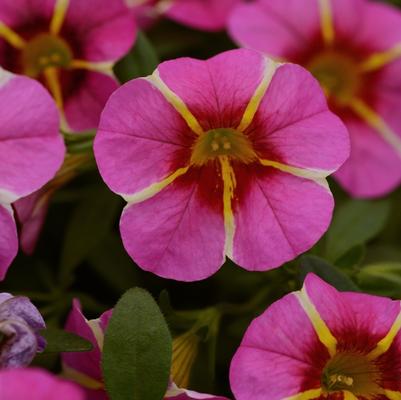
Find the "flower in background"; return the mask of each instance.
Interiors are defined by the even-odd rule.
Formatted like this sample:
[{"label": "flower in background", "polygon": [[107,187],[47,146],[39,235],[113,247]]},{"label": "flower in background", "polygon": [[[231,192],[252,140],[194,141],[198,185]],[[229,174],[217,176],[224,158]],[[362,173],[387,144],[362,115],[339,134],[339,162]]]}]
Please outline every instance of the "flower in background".
[{"label": "flower in background", "polygon": [[45,323],[40,313],[28,298],[19,296],[14,297],[7,293],[0,293],[0,369],[9,368],[21,367],[29,365],[35,356],[37,352],[42,352],[46,345],[45,340],[41,337],[39,332],[46,328]]},{"label": "flower in background", "polygon": [[48,1],[36,0],[32,1],[22,0],[1,0],[0,5],[0,65],[11,71],[27,75],[44,83],[52,94],[70,129],[80,131],[97,128],[100,114],[107,99],[117,87],[117,83],[112,74],[112,68],[115,62],[125,54],[133,44],[135,35],[134,23],[128,12],[123,0],[52,0]]},{"label": "flower in background", "polygon": [[184,25],[197,29],[208,31],[217,31],[222,30],[226,27],[229,16],[233,8],[241,0],[125,0],[128,6],[131,7],[139,26],[147,28],[152,21],[164,14],[168,18]]},{"label": "flower in background", "polygon": [[[74,300],[72,309],[69,315],[66,325],[66,330],[70,332],[78,335],[86,339],[92,343],[94,347],[92,351],[83,353],[66,353],[62,354],[63,371],[64,376],[78,383],[85,389],[87,396],[87,400],[108,400],[109,398],[104,388],[101,367],[101,361],[104,337],[107,326],[112,314],[112,309],[101,315],[99,319],[87,321],[82,313],[80,305],[78,301]],[[164,399],[179,400],[204,399],[219,400],[227,400],[224,398],[211,395],[200,394],[189,390],[179,388],[171,381]],[[184,373],[183,376],[188,375]]]},{"label": "flower in background", "polygon": [[69,382],[60,379],[44,370],[33,368],[27,369],[13,369],[0,371],[0,388],[1,400],[85,400],[84,394],[79,387]]},{"label": "flower in background", "polygon": [[17,235],[11,203],[38,190],[52,178],[61,165],[64,157],[65,149],[62,137],[59,133],[59,116],[54,102],[46,90],[37,82],[26,77],[14,75],[5,71],[0,68],[0,229],[0,280],[4,278],[9,265],[17,253],[18,245]]},{"label": "flower in background", "polygon": [[310,400],[315,399],[340,400],[395,400],[401,398],[401,302],[364,294],[339,292],[313,274],[309,274],[301,291],[291,293],[270,306],[265,312],[251,323],[231,364],[230,377],[231,387],[237,400],[265,400]]},{"label": "flower in background", "polygon": [[162,63],[152,76],[131,81],[116,91],[106,105],[95,141],[94,150],[100,173],[111,189],[122,196],[128,203],[120,222],[120,229],[125,248],[140,267],[163,277],[186,281],[204,279],[218,270],[227,256],[247,270],[265,270],[277,267],[309,249],[327,229],[332,215],[333,199],[325,178],[339,167],[348,156],[349,145],[347,132],[340,120],[328,110],[326,99],[316,80],[304,69],[295,65],[280,65],[251,50],[234,50],[219,55],[207,61],[185,58]]},{"label": "flower in background", "polygon": [[367,0],[258,0],[239,5],[232,14],[229,25],[231,36],[239,43],[306,67],[319,79],[327,95],[331,109],[339,115],[348,127],[351,138],[351,157],[334,176],[351,195],[358,197],[373,197],[385,195],[401,183],[401,114],[393,111],[401,108],[401,12],[391,6]]}]

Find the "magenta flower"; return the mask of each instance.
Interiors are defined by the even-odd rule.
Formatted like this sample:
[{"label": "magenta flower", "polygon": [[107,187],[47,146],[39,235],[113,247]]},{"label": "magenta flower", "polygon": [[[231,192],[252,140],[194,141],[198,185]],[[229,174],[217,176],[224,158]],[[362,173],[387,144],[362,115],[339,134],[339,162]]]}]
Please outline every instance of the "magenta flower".
[{"label": "magenta flower", "polygon": [[52,375],[46,371],[34,368],[28,369],[15,369],[0,371],[0,388],[1,400],[85,400],[84,393],[75,385],[69,382],[60,379]]},{"label": "magenta flower", "polygon": [[[82,337],[93,343],[93,351],[82,353],[64,353],[62,356],[64,375],[80,384],[85,389],[87,396],[87,400],[108,400],[109,398],[104,388],[101,367],[101,361],[104,338],[104,334],[112,314],[112,310],[103,313],[99,319],[87,321],[82,313],[80,305],[78,301],[74,300],[72,309],[69,315],[66,326],[66,330]],[[164,400],[186,400],[199,399],[222,400],[228,400],[222,397],[202,394],[179,388],[171,381]]]},{"label": "magenta flower", "polygon": [[324,400],[395,400],[401,398],[401,302],[359,293],[341,293],[311,273],[306,279],[303,289],[298,292],[291,293],[270,306],[263,314],[252,322],[245,335],[239,348],[232,361],[230,373],[231,387],[237,400]]},{"label": "magenta flower", "polygon": [[293,65],[280,65],[251,50],[233,50],[204,61],[186,58],[162,63],[152,76],[131,81],[115,92],[105,107],[94,148],[101,175],[110,188],[128,202],[120,223],[122,237],[127,251],[140,267],[163,277],[186,281],[203,279],[217,271],[227,256],[248,270],[265,270],[279,266],[310,248],[326,230],[332,216],[333,200],[325,178],[342,164],[348,155],[349,146],[347,132],[340,120],[329,111],[323,94],[316,80],[303,68]]},{"label": "magenta flower", "polygon": [[59,120],[58,113],[53,101],[46,90],[38,83],[28,78],[14,75],[0,69],[0,230],[0,280],[4,278],[8,267],[17,252],[18,245],[16,229],[10,204],[40,188],[53,177],[63,161],[65,150],[62,138],[59,132]]},{"label": "magenta flower", "polygon": [[15,297],[6,293],[0,293],[0,368],[21,367],[29,365],[37,353],[43,351],[46,345],[45,340],[41,337],[39,332],[46,328],[45,323],[40,313],[28,298],[19,296]]},{"label": "magenta flower", "polygon": [[123,0],[51,0],[47,1],[37,0],[2,0],[0,4],[0,65],[11,71],[24,74],[37,79],[44,83],[53,95],[70,129],[77,131],[92,129],[97,127],[100,114],[108,97],[118,87],[112,73],[113,64],[130,49],[134,41],[134,25]]},{"label": "magenta flower", "polygon": [[348,127],[351,138],[351,156],[335,176],[344,188],[352,195],[358,197],[372,197],[385,195],[401,183],[401,117],[394,110],[400,108],[401,100],[400,84],[401,66],[401,13],[391,6],[368,0],[294,0],[290,1],[272,0],[258,0],[251,3],[243,3],[234,11],[229,24],[231,34],[238,43],[305,66],[319,79],[327,94],[331,109],[339,115]]},{"label": "magenta flower", "polygon": [[184,25],[197,29],[208,31],[218,31],[225,28],[230,14],[233,8],[241,0],[126,0],[126,2],[132,9],[140,25],[146,27],[149,25],[149,21],[159,16],[164,15],[168,18]]}]

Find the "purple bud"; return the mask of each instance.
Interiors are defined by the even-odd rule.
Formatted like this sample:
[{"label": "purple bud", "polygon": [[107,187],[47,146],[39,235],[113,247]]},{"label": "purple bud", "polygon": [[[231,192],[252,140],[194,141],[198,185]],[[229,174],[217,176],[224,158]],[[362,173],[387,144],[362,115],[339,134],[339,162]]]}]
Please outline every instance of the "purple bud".
[{"label": "purple bud", "polygon": [[14,297],[6,293],[0,293],[0,368],[19,367],[29,365],[37,352],[43,351],[46,344],[45,340],[39,334],[40,330],[45,329],[45,322],[37,309],[30,301],[27,297],[18,296]]}]

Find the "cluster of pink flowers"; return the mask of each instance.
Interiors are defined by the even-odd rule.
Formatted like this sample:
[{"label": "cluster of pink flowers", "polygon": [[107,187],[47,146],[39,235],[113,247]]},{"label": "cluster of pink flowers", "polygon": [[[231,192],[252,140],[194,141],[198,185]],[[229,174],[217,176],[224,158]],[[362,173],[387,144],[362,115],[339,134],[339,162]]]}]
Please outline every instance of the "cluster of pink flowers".
[{"label": "cluster of pink flowers", "polygon": [[[228,258],[248,271],[264,271],[278,267],[310,249],[325,233],[331,221],[334,202],[327,180],[331,174],[354,197],[377,197],[388,193],[401,183],[401,122],[399,110],[401,105],[401,14],[392,7],[368,0],[258,0],[251,2],[236,0],[84,0],[0,0],[0,226],[0,280],[4,277],[18,250],[17,211],[23,247],[32,251],[51,191],[45,185],[70,169],[62,134],[97,129],[94,151],[98,169],[107,186],[127,202],[120,221],[121,236],[129,256],[143,269],[162,277],[186,282],[204,279],[215,273]],[[251,323],[230,367],[231,388],[237,400],[401,400],[401,302],[357,293],[341,293],[311,274],[300,291],[287,294]],[[41,316],[27,298],[0,293],[0,370],[0,399],[5,400],[39,399],[82,400],[107,400],[101,369],[103,338],[113,311],[107,311],[97,320],[86,321],[76,300],[65,329],[86,338],[95,346],[91,352],[63,354],[63,375],[81,386],[61,380],[39,369],[26,368],[45,344],[39,332],[46,327]],[[134,46],[137,24],[144,26],[162,16],[197,29],[219,31],[228,25],[231,36],[247,49],[230,50],[204,61],[188,58],[162,62],[151,76],[135,79],[120,87],[113,73],[113,65]],[[177,386],[171,381],[164,399],[224,399],[216,396],[199,394]]]}]

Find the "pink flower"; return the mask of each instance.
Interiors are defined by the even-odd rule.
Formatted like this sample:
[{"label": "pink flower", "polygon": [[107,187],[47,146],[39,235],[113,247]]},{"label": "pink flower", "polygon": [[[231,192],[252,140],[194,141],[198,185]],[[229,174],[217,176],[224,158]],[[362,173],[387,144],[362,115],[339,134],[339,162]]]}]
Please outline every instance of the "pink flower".
[{"label": "pink flower", "polygon": [[84,400],[84,393],[75,385],[69,382],[60,379],[52,375],[46,371],[34,368],[28,369],[13,369],[0,371],[0,388],[1,400]]},{"label": "pink flower", "polygon": [[[78,301],[74,300],[72,309],[68,318],[66,326],[66,330],[76,334],[86,339],[92,343],[94,347],[93,351],[82,353],[64,353],[62,356],[64,375],[80,384],[85,389],[87,396],[87,400],[108,400],[109,398],[104,388],[101,367],[101,361],[104,337],[107,326],[112,314],[112,310],[105,312],[99,319],[87,321],[82,313],[80,305]],[[165,396],[165,400],[169,399],[175,400],[209,399],[214,400],[228,400],[222,397],[202,394],[187,390],[178,388],[172,381]]]},{"label": "pink flower", "polygon": [[51,0],[47,1],[37,0],[1,0],[0,5],[0,65],[11,71],[24,74],[37,79],[44,83],[53,95],[70,129],[77,131],[92,129],[97,127],[101,111],[108,97],[118,87],[112,73],[113,64],[127,52],[133,44],[135,35],[133,23],[123,0]]},{"label": "pink flower", "polygon": [[230,14],[233,8],[241,0],[126,0],[126,2],[132,9],[140,25],[145,27],[149,26],[149,21],[161,15],[165,15],[166,17],[184,25],[197,29],[208,31],[218,31],[225,28]]},{"label": "pink flower", "polygon": [[401,302],[359,293],[341,293],[311,273],[306,279],[302,291],[291,293],[270,306],[263,314],[252,322],[245,335],[239,348],[232,361],[230,373],[231,387],[237,400],[310,400],[314,399],[341,400],[393,400],[401,398]]},{"label": "pink flower", "polygon": [[328,110],[326,101],[317,81],[304,69],[295,65],[280,65],[251,50],[233,50],[219,55],[207,61],[185,58],[162,63],[152,76],[131,81],[115,92],[107,104],[102,117],[94,148],[101,175],[112,190],[124,197],[128,204],[122,216],[120,227],[125,247],[133,259],[144,269],[163,277],[186,281],[203,279],[215,273],[228,257],[247,270],[265,270],[279,266],[310,248],[326,230],[332,216],[333,200],[325,178],[342,164],[348,155],[349,146],[347,132],[341,121]]},{"label": "pink flower", "polygon": [[59,132],[59,117],[53,101],[45,89],[38,83],[28,78],[14,75],[0,69],[0,280],[4,278],[8,267],[17,252],[18,245],[16,228],[10,204],[40,188],[53,177],[63,161],[65,150],[62,138]]},{"label": "pink flower", "polygon": [[351,156],[335,176],[344,188],[352,195],[358,197],[372,197],[384,195],[399,185],[401,181],[401,114],[393,111],[401,107],[401,59],[401,13],[391,6],[374,1],[364,0],[258,0],[239,5],[233,13],[229,24],[231,35],[238,43],[305,66],[319,79],[327,94],[331,109],[339,115],[348,127],[351,138]]}]

